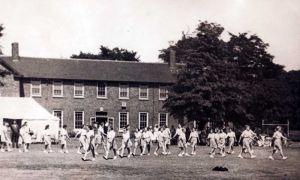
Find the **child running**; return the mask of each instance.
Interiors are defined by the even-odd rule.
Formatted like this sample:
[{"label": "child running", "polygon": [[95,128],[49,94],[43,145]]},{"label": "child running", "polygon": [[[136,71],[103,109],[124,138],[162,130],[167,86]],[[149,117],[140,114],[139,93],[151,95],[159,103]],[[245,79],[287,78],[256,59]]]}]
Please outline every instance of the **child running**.
[{"label": "child running", "polygon": [[216,148],[217,150],[217,145],[214,131],[215,130],[211,129],[209,134],[208,135],[207,139],[209,140],[209,144],[211,149],[210,153],[210,157],[213,158],[214,158],[215,152]]},{"label": "child running", "polygon": [[238,156],[239,158],[243,158],[242,153],[244,153],[247,148],[247,152],[250,154],[250,158],[254,158],[257,156],[253,155],[250,145],[251,139],[252,141],[253,134],[252,130],[251,130],[249,125],[244,126],[247,128],[242,132],[242,133],[239,139],[239,144],[240,144],[242,140],[242,148]]},{"label": "child running", "polygon": [[123,132],[122,144],[121,146],[118,150],[119,153],[121,150],[120,157],[123,158],[125,148],[126,150],[127,148],[128,154],[128,156],[126,157],[130,158],[131,156],[131,149],[130,149],[132,145],[132,143],[130,139],[130,130],[129,132],[130,126],[128,125],[126,125]]},{"label": "child running", "polygon": [[167,155],[171,154],[169,147],[170,147],[171,143],[171,134],[170,130],[167,125],[164,125],[163,137],[164,139],[164,145],[166,149],[166,154],[169,154]]},{"label": "child running", "polygon": [[224,129],[220,129],[219,138],[218,144],[218,148],[220,149],[221,156],[223,157],[227,156],[225,154],[225,146],[227,135],[223,130]]},{"label": "child running", "polygon": [[280,154],[281,155],[283,160],[286,160],[287,158],[288,157],[284,156],[282,148],[282,140],[287,140],[287,138],[282,135],[282,130],[281,126],[277,126],[274,133],[272,138],[273,144],[273,148],[274,148],[271,156],[269,156],[269,159],[274,160],[274,157],[273,157],[277,150],[279,150]]},{"label": "child running", "polygon": [[191,150],[191,155],[196,155],[196,148],[197,142],[200,142],[199,135],[195,127],[193,128],[188,141],[191,143],[192,151]]},{"label": "child running", "polygon": [[178,146],[180,149],[180,153],[177,155],[180,157],[184,156],[183,155],[187,156],[191,156],[186,152],[187,147],[186,140],[185,130],[183,127],[180,132],[179,130],[178,133],[179,133],[178,136],[179,136],[178,139]]},{"label": "child running", "polygon": [[141,130],[137,128],[136,127],[136,131],[134,133],[135,138],[134,143],[135,141],[134,145],[133,156],[137,155],[136,154],[136,151],[139,146],[141,152],[142,154],[143,149],[141,143],[142,134],[142,130]]},{"label": "child running", "polygon": [[235,131],[234,133],[230,127],[229,129],[229,133],[228,131],[227,136],[229,140],[229,148],[227,152],[228,154],[232,154],[236,153],[234,151],[234,144],[237,140],[236,139]]},{"label": "child running", "polygon": [[87,126],[83,125],[82,129],[79,130],[75,136],[76,139],[79,135],[80,136],[79,139],[79,144],[80,144],[78,149],[77,152],[78,154],[82,154],[81,149],[84,149],[82,150],[86,149],[85,147],[87,143],[86,141],[87,137],[86,135],[87,133]]},{"label": "child running", "polygon": [[150,155],[151,144],[151,140],[152,132],[150,130],[152,129],[146,127],[143,132],[142,136],[142,140],[141,142],[143,147],[143,151],[141,155],[141,156],[146,155],[146,148],[148,153],[147,154],[149,157]]},{"label": "child running", "polygon": [[51,148],[51,136],[50,127],[51,126],[47,125],[46,124],[45,129],[43,133],[44,146],[45,144],[44,149],[44,151],[42,152],[47,153],[51,153],[53,152]]},{"label": "child running", "polygon": [[97,148],[101,145],[103,145],[104,150],[106,153],[105,137],[106,136],[107,136],[104,132],[104,123],[102,122],[99,126],[95,135],[95,144],[96,142],[95,150],[95,154],[98,155],[97,151],[96,153]]},{"label": "child running", "polygon": [[95,159],[95,129],[91,125],[88,127],[89,129],[86,135],[86,143],[84,156],[81,159],[84,161],[88,160],[86,158],[90,151],[92,154],[92,161],[96,160]]},{"label": "child running", "polygon": [[107,160],[109,156],[109,152],[112,148],[114,153],[114,158],[113,158],[114,160],[117,159],[117,145],[115,139],[116,134],[112,127],[110,126],[108,126],[107,139],[107,143],[106,152],[104,158],[105,159]]},{"label": "child running", "polygon": [[60,131],[60,136],[61,148],[60,153],[69,153],[67,149],[67,139],[69,139],[69,136],[67,130],[67,125],[63,125],[63,129],[62,127]]},{"label": "child running", "polygon": [[162,153],[163,155],[167,154],[165,150],[164,138],[164,134],[163,131],[165,130],[161,127],[157,133],[157,142],[158,142],[157,144],[157,148],[155,150],[154,155],[158,156],[158,153],[157,153],[160,148],[162,148],[163,152]]}]

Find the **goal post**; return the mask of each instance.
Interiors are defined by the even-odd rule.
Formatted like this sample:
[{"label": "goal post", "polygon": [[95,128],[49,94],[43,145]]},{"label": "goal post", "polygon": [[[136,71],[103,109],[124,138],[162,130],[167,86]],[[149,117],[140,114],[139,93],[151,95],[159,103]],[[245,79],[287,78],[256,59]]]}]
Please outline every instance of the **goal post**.
[{"label": "goal post", "polygon": [[286,131],[288,138],[290,134],[290,126],[289,128],[290,124],[288,119],[286,124],[280,123],[282,124],[277,123],[279,124],[274,123],[276,124],[270,123],[265,123],[265,120],[262,120],[262,127],[265,131],[266,128],[267,134],[271,134],[269,132],[270,128],[272,128],[271,132],[273,132],[277,126],[281,126],[286,127]]}]

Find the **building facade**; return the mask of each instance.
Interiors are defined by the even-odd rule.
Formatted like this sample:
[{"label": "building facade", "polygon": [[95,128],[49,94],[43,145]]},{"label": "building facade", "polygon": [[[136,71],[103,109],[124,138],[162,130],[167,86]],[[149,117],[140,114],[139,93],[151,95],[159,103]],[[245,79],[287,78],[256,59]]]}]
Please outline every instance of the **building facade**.
[{"label": "building facade", "polygon": [[98,60],[74,59],[56,59],[40,58],[20,57],[18,53],[18,44],[13,42],[12,49],[12,56],[0,56],[0,69],[5,70],[9,73],[4,77],[0,77],[0,82],[3,82],[3,86],[0,86],[0,96],[17,97],[31,97],[50,112],[61,119],[60,125],[66,124],[69,130],[74,130],[81,128],[83,124],[90,124],[94,122],[100,123],[106,121],[118,131],[121,131],[125,125],[130,124],[132,129],[153,126],[156,124],[162,125],[166,124],[170,126],[178,123],[163,107],[164,102],[168,97],[168,86],[175,82],[175,78],[171,71],[174,66],[171,61],[170,65],[163,63],[146,63]]}]

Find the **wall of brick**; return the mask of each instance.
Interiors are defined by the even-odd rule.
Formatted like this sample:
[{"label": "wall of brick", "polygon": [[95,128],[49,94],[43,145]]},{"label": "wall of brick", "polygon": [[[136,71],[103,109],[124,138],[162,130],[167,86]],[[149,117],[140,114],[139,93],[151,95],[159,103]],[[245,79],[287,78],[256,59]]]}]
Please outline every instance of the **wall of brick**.
[{"label": "wall of brick", "polygon": [[[5,97],[19,97],[20,95],[19,80],[15,78],[13,74],[10,74],[3,77],[0,76],[0,82],[4,84],[2,86],[0,83],[0,96]],[[7,69],[0,64],[0,70],[7,70]]]},{"label": "wall of brick", "polygon": [[[63,87],[64,97],[52,97],[52,80],[42,80],[42,97],[34,97],[34,99],[51,112],[54,110],[63,110],[63,122],[67,125],[69,130],[73,130],[74,126],[74,111],[84,111],[84,118],[85,124],[90,122],[90,117],[94,117],[96,112],[100,111],[100,107],[103,107],[103,111],[108,113],[108,116],[114,118],[114,129],[119,130],[119,113],[124,111],[129,112],[129,121],[132,130],[138,127],[139,119],[139,112],[148,112],[148,126],[158,124],[158,114],[167,112],[162,108],[163,104],[163,101],[159,100],[159,84],[149,84],[149,100],[139,100],[139,84],[135,83],[130,83],[129,98],[128,100],[119,99],[119,83],[115,82],[107,82],[107,99],[97,99],[97,82],[93,81],[84,81],[85,91],[84,99],[74,98],[74,81],[63,81]],[[24,81],[24,92],[26,97],[30,97],[30,87],[31,81],[28,79]],[[169,126],[173,125],[177,125],[178,121],[169,116],[168,123]],[[125,101],[127,105],[126,109],[122,109],[121,103]]]}]

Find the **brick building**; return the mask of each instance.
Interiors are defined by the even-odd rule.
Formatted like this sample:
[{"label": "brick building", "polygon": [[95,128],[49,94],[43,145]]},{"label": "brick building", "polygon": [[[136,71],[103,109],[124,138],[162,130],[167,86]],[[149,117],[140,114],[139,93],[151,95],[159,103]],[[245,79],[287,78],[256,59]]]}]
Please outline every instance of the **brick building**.
[{"label": "brick building", "polygon": [[0,77],[0,82],[4,82],[4,86],[0,86],[0,96],[19,97],[32,97],[50,112],[61,119],[60,124],[67,124],[70,130],[79,128],[84,124],[89,124],[92,122],[98,122],[108,121],[116,130],[120,130],[124,126],[129,123],[132,128],[142,127],[158,124],[162,125],[165,124],[172,125],[178,123],[163,108],[164,101],[168,96],[167,86],[175,82],[174,76],[172,72],[175,66],[175,56],[171,54],[171,64],[161,63],[146,63],[102,60],[104,61],[80,59],[54,59],[42,58],[20,57],[17,43],[12,43],[12,56],[0,56],[0,69],[6,70],[11,73],[4,77]]}]

